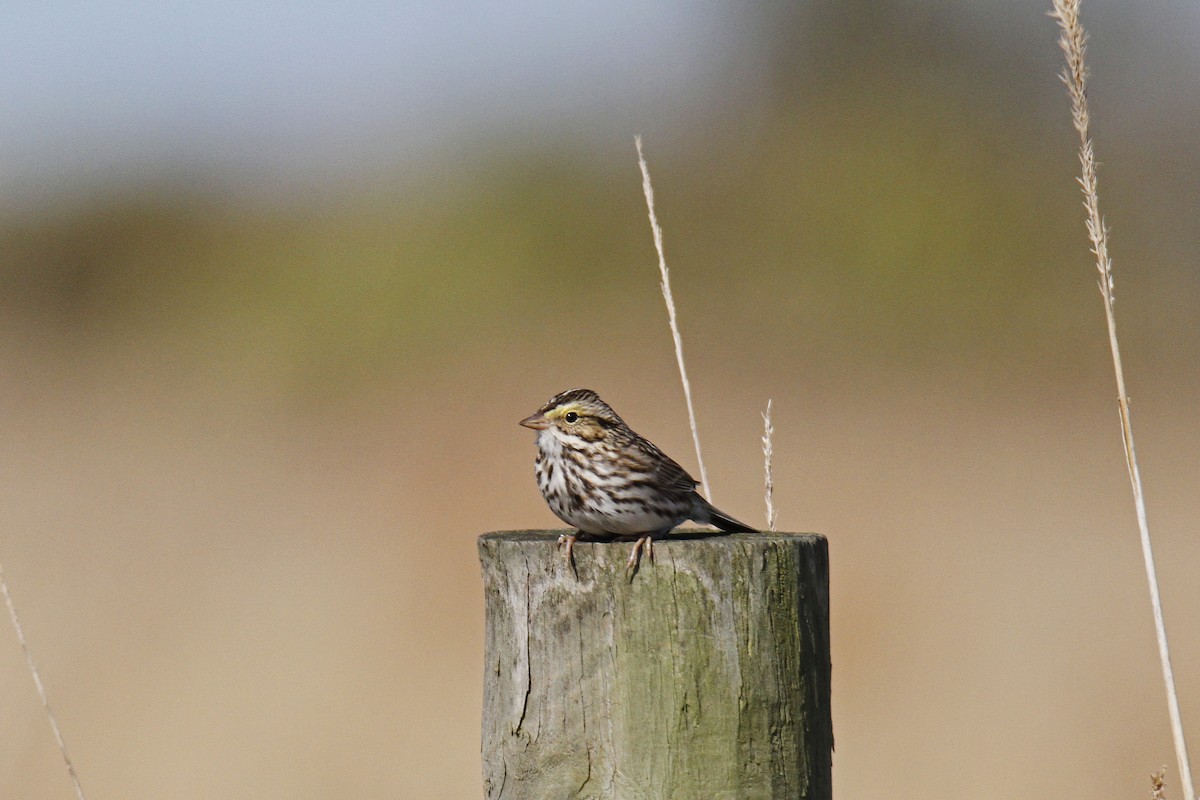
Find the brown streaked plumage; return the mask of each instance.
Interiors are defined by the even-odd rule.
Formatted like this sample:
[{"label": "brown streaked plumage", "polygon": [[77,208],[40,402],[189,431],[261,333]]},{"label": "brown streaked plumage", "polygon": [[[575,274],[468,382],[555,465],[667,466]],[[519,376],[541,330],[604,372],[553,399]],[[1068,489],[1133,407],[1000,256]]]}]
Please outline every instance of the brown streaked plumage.
[{"label": "brown streaked plumage", "polygon": [[[642,549],[653,559],[652,541],[687,520],[714,525],[725,532],[753,532],[750,527],[716,509],[696,491],[697,482],[681,466],[632,429],[593,390],[577,388],[560,393],[519,424],[538,431],[538,454],[535,467],[539,488],[554,514],[583,534],[637,539],[627,567],[635,571]],[[577,534],[566,534],[559,539],[569,563]]]}]

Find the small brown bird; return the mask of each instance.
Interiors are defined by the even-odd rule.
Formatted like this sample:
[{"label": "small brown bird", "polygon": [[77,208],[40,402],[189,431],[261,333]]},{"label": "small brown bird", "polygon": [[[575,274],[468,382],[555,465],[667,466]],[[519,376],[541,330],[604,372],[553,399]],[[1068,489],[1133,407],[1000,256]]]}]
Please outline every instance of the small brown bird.
[{"label": "small brown bird", "polygon": [[[713,525],[726,532],[754,532],[752,528],[715,508],[696,491],[697,481],[656,446],[632,430],[595,391],[577,388],[558,394],[519,424],[538,431],[538,453],[535,469],[539,487],[551,510],[563,521],[579,529],[579,533],[637,540],[626,569],[635,570],[643,547],[653,561],[653,541],[687,520]],[[559,541],[570,564],[577,534],[564,534]]]}]

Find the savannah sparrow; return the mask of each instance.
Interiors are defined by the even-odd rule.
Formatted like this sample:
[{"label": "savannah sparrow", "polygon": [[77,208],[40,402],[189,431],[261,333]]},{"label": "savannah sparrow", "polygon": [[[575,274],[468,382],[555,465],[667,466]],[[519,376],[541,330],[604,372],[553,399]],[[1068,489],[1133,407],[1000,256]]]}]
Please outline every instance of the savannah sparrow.
[{"label": "savannah sparrow", "polygon": [[[696,491],[697,481],[656,446],[632,430],[594,391],[576,388],[558,394],[519,424],[538,431],[536,473],[539,489],[552,510],[563,521],[579,529],[578,533],[637,540],[626,568],[635,571],[642,548],[653,561],[653,541],[687,520],[714,525],[725,532],[753,532],[752,528],[716,509]],[[577,532],[559,537],[569,564]]]}]

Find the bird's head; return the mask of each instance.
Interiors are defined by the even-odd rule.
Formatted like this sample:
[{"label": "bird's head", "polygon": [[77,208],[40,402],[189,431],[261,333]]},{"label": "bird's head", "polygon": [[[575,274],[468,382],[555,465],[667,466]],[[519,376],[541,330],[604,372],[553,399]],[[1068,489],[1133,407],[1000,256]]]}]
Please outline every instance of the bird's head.
[{"label": "bird's head", "polygon": [[576,436],[587,441],[596,441],[604,438],[610,430],[624,425],[623,420],[593,390],[576,388],[560,393],[551,399],[534,414],[519,423],[524,426],[539,431],[548,431],[557,436]]}]

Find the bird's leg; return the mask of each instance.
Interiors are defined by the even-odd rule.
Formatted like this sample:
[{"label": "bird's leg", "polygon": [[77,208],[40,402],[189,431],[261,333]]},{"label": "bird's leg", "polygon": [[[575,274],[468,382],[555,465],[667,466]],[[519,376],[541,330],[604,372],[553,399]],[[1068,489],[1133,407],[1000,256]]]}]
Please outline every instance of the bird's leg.
[{"label": "bird's leg", "polygon": [[654,533],[648,533],[639,537],[635,542],[627,563],[626,573],[631,580],[637,572],[640,565],[640,557],[644,550],[649,561],[653,563],[654,559],[653,550],[653,545]]},{"label": "bird's leg", "polygon": [[561,534],[557,541],[557,546],[559,550],[563,552],[564,558],[573,573],[577,574],[576,568],[573,555],[573,548],[581,532],[574,532]]},{"label": "bird's leg", "polygon": [[647,534],[634,542],[634,548],[629,554],[629,561],[625,565],[625,570],[636,570],[638,563],[641,559],[642,551],[646,552],[646,556],[650,561],[654,561],[654,540]]}]

